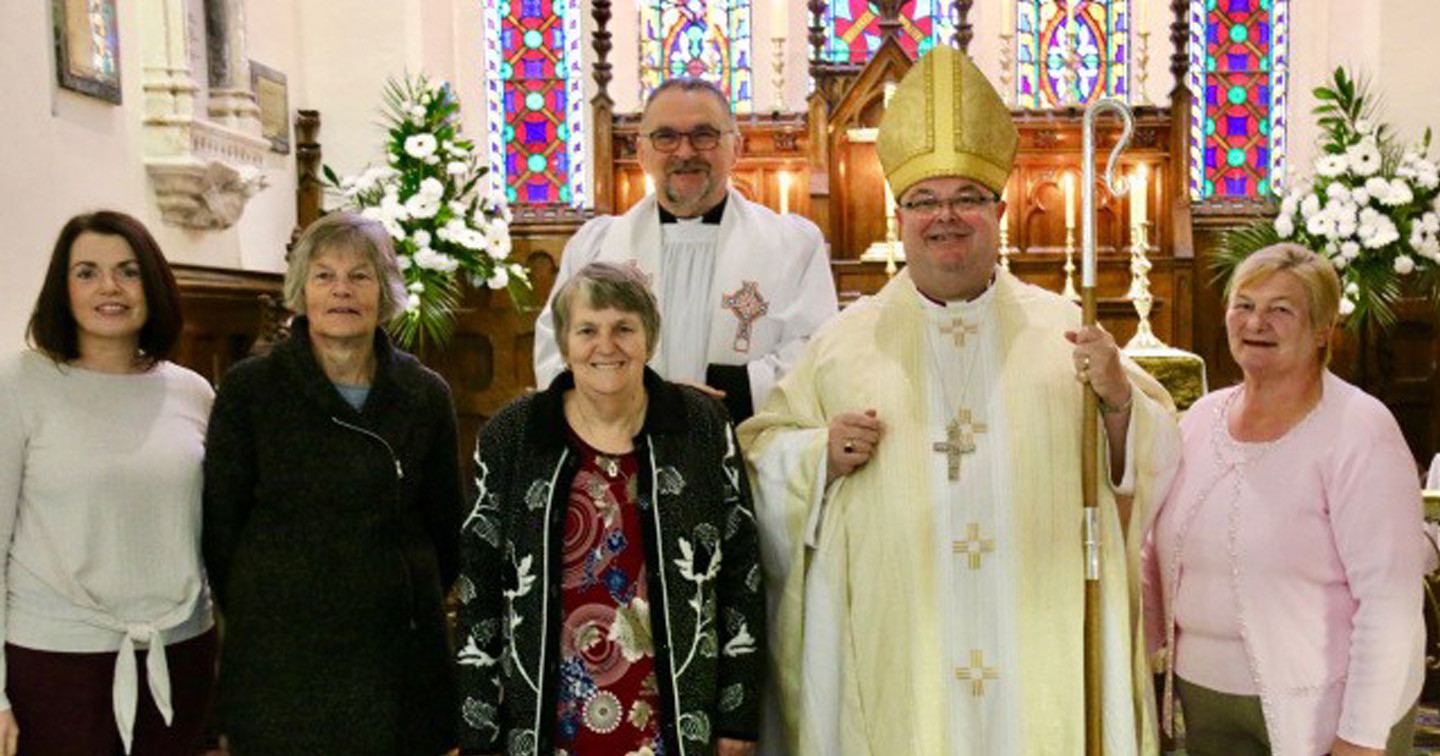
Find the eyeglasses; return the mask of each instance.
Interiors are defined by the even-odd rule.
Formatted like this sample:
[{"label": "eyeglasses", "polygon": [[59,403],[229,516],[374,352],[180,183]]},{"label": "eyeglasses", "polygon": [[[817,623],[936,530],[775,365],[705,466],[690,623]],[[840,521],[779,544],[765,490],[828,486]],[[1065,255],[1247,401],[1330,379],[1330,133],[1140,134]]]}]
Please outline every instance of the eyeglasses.
[{"label": "eyeglasses", "polygon": [[694,150],[702,152],[711,150],[717,147],[724,132],[718,130],[711,127],[700,127],[690,131],[681,131],[665,128],[657,129],[645,135],[650,141],[653,148],[659,152],[666,153],[673,152],[678,149],[682,140],[687,139]]},{"label": "eyeglasses", "polygon": [[949,209],[952,213],[957,214],[976,211],[994,202],[999,201],[997,197],[976,192],[968,192],[944,199],[928,196],[900,203],[901,207],[918,216],[925,217],[935,217],[941,214],[942,209]]}]

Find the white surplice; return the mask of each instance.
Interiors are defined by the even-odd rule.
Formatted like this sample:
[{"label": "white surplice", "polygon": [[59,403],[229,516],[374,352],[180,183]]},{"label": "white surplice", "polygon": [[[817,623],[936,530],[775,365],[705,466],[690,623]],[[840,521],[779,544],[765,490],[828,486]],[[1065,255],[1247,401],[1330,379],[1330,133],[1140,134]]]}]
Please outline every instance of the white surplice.
[{"label": "white surplice", "polygon": [[702,380],[706,365],[746,366],[753,406],[758,407],[782,375],[799,356],[811,334],[836,313],[838,306],[826,243],[818,228],[809,220],[793,214],[780,215],[746,199],[732,187],[714,239],[713,261],[672,270],[681,253],[705,242],[696,240],[690,231],[669,231],[684,224],[660,224],[657,200],[651,194],[622,216],[601,216],[586,222],[566,245],[550,300],[535,323],[534,360],[537,386],[547,386],[564,368],[556,343],[551,309],[554,291],[584,265],[599,260],[636,266],[650,281],[660,306],[662,340],[651,366],[668,379]]}]

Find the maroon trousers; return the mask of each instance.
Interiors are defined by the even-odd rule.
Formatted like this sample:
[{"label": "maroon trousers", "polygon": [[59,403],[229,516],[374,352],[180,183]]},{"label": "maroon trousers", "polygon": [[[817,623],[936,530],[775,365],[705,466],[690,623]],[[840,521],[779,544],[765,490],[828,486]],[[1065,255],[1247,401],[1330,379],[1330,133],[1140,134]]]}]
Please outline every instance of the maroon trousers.
[{"label": "maroon trousers", "polygon": [[[6,688],[19,729],[19,756],[120,756],[124,753],[113,711],[112,690],[116,653],[75,653],[39,651],[6,644],[4,649],[7,668]],[[154,703],[146,678],[143,651],[137,652],[138,700],[131,756],[193,756],[197,751],[209,711],[216,670],[217,637],[214,628],[195,638],[165,647],[171,682],[173,722],[167,727]]]}]

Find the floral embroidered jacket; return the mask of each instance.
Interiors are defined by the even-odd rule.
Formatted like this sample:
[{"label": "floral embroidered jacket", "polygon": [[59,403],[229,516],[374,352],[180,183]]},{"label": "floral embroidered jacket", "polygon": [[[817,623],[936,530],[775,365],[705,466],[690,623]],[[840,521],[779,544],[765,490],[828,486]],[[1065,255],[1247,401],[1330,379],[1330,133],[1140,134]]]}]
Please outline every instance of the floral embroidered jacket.
[{"label": "floral embroidered jacket", "polygon": [[[743,459],[723,407],[698,391],[668,383],[647,368],[644,382],[650,399],[644,425],[634,444],[640,464],[638,501],[649,580],[650,624],[662,711],[664,753],[668,756],[709,756],[715,738],[754,740],[758,737],[759,696],[764,668],[765,608],[755,520]],[[521,756],[555,753],[563,523],[577,460],[567,443],[562,398],[574,378],[565,372],[539,395],[517,400],[490,421],[480,433],[475,458],[476,503],[462,526],[462,573],[457,586],[460,604],[457,634],[462,751],[467,754],[504,753]]]}]

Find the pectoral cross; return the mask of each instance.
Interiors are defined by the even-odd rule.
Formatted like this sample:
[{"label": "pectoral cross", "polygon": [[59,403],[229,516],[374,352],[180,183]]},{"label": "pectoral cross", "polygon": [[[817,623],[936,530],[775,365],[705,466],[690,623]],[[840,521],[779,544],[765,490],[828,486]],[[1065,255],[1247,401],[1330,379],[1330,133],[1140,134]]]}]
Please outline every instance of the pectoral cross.
[{"label": "pectoral cross", "polygon": [[964,348],[967,335],[972,335],[978,333],[978,326],[974,325],[967,325],[963,319],[958,318],[951,322],[944,324],[939,327],[939,331],[944,335],[950,336],[953,340],[957,348]]},{"label": "pectoral cross", "polygon": [[955,554],[968,556],[970,570],[980,570],[983,553],[995,552],[995,541],[991,539],[981,539],[979,524],[970,522],[967,526],[967,535],[966,540],[954,541],[952,547]]},{"label": "pectoral cross", "polygon": [[998,670],[992,667],[984,667],[983,662],[983,653],[978,650],[971,650],[971,667],[959,667],[954,671],[958,680],[971,682],[972,696],[981,698],[984,694],[984,685],[986,680],[998,680]]},{"label": "pectoral cross", "polygon": [[955,481],[959,479],[961,455],[976,452],[974,433],[986,433],[986,425],[972,422],[970,411],[961,409],[955,418],[946,427],[946,440],[934,442],[932,446],[933,451],[946,454],[948,480]]}]

